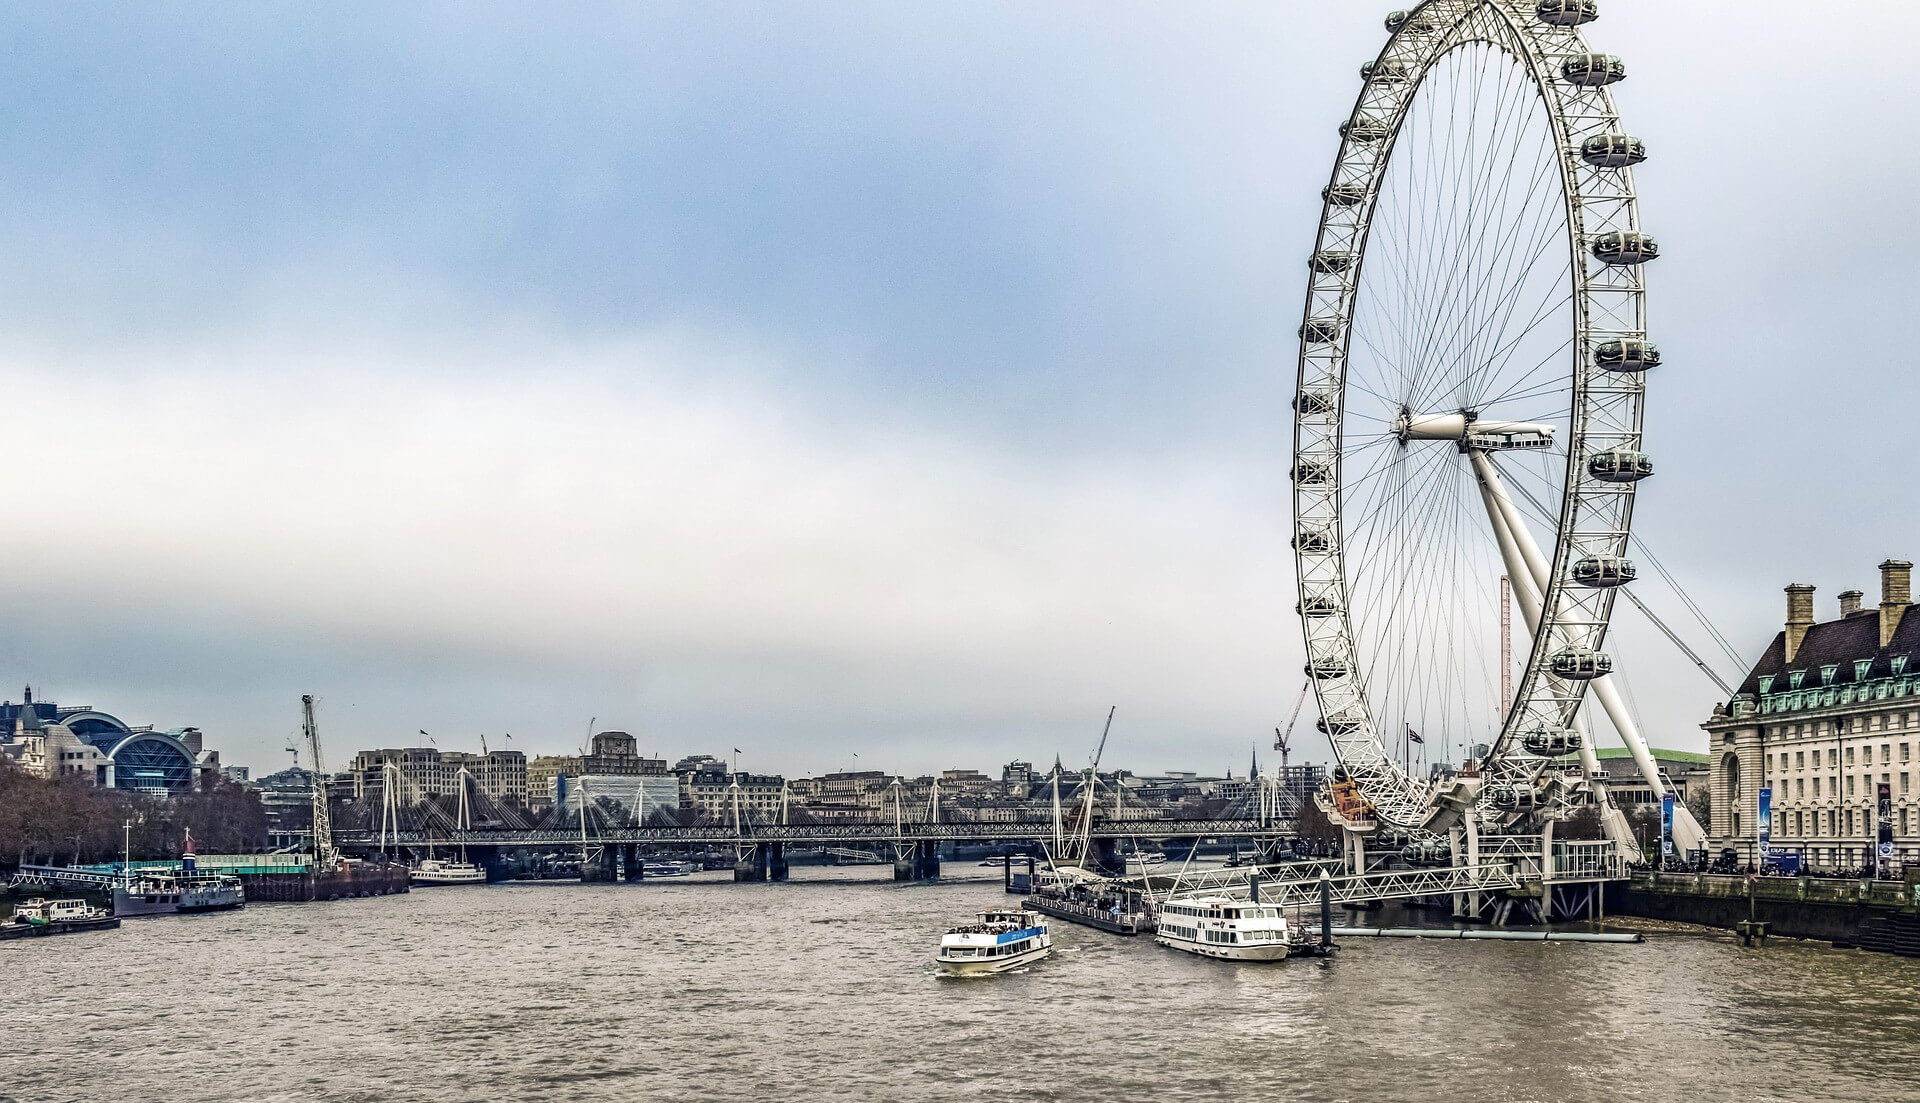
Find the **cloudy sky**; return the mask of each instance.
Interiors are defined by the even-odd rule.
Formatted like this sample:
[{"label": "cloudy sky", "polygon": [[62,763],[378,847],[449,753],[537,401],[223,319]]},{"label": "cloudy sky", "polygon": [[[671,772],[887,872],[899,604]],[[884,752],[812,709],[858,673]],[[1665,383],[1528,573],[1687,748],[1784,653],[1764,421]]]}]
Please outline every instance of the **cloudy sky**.
[{"label": "cloudy sky", "polygon": [[[1108,706],[1119,705],[1110,760],[1141,770],[1239,767],[1291,707],[1301,681],[1288,552],[1287,423],[1302,277],[1335,135],[1384,32],[1370,3],[888,3],[803,4],[8,4],[0,14],[0,418],[10,437],[0,469],[1,670],[55,697],[161,726],[199,724],[230,761],[279,767],[303,691],[319,694],[331,756],[434,734],[443,749],[505,736],[530,752],[573,749],[596,717],[664,755],[741,750],[756,769],[996,767],[1009,758],[1086,760]],[[1666,359],[1653,388],[1640,533],[1742,651],[1757,651],[1778,624],[1786,581],[1872,590],[1880,558],[1920,555],[1909,485],[1916,230],[1910,5],[1610,0],[1589,38],[1628,60],[1622,111],[1655,154],[1639,175],[1645,219],[1663,243],[1650,310]],[[1655,743],[1693,747],[1717,690],[1626,615],[1616,649]],[[1643,594],[1687,629],[1676,600]]]}]

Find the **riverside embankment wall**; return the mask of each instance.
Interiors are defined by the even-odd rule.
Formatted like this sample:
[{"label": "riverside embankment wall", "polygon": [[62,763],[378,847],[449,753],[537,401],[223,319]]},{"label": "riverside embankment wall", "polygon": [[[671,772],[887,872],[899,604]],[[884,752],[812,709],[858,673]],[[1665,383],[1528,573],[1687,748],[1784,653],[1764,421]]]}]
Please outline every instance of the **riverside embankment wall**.
[{"label": "riverside embankment wall", "polygon": [[1749,918],[1767,923],[1773,934],[1920,957],[1920,875],[1903,882],[1846,880],[1825,878],[1756,878],[1705,874],[1637,873],[1629,881],[1609,885],[1606,904],[1610,913],[1732,929]]}]

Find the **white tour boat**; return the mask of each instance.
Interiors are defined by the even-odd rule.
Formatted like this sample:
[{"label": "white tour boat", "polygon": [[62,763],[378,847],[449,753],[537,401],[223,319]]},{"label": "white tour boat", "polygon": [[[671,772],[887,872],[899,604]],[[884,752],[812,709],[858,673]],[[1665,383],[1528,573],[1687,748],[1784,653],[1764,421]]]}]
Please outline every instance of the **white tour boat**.
[{"label": "white tour boat", "polygon": [[672,860],[644,862],[644,876],[649,877],[674,877],[685,876],[699,871],[697,867],[688,862]]},{"label": "white tour boat", "polygon": [[1038,912],[1021,909],[996,909],[982,912],[978,923],[950,929],[942,938],[936,960],[950,974],[968,974],[1001,972],[1045,957],[1051,950],[1051,936],[1045,920]]},{"label": "white tour boat", "polygon": [[415,885],[449,885],[486,883],[486,871],[473,863],[428,858],[420,861],[410,872],[410,882]]},{"label": "white tour boat", "polygon": [[1262,962],[1283,960],[1289,954],[1291,934],[1288,922],[1280,906],[1221,896],[1172,898],[1159,909],[1156,941],[1161,945],[1198,955],[1234,961]]}]

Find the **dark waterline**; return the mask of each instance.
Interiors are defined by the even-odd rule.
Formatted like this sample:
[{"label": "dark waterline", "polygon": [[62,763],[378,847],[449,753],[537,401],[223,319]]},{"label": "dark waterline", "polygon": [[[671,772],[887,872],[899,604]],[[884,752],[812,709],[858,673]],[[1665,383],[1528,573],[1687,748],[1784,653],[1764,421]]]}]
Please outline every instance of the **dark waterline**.
[{"label": "dark waterline", "polygon": [[1067,925],[1056,932],[1056,955],[1021,973],[967,980],[938,977],[929,959],[941,928],[1002,900],[997,875],[916,887],[876,879],[884,870],[803,868],[788,885],[743,885],[701,878],[632,886],[510,885],[422,890],[403,896],[128,922],[120,931],[0,944],[0,994],[11,1014],[0,1058],[0,1099],[27,1101],[188,1101],[879,1100],[1616,1101],[1698,1103],[1817,1100],[1905,1103],[1920,1098],[1920,961],[1787,942],[1750,950],[1717,933],[1662,931],[1643,946],[1356,940],[1336,960],[1235,967]]}]

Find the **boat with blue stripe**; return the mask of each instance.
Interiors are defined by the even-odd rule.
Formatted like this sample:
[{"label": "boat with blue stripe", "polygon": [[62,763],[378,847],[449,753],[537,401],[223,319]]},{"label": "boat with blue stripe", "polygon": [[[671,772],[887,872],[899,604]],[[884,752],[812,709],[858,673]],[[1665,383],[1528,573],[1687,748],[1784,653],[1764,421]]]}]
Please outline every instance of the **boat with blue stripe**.
[{"label": "boat with blue stripe", "polygon": [[981,912],[977,923],[951,928],[943,935],[936,959],[946,973],[957,975],[1004,972],[1047,956],[1051,949],[1051,936],[1044,917],[1034,910],[1003,908]]}]

